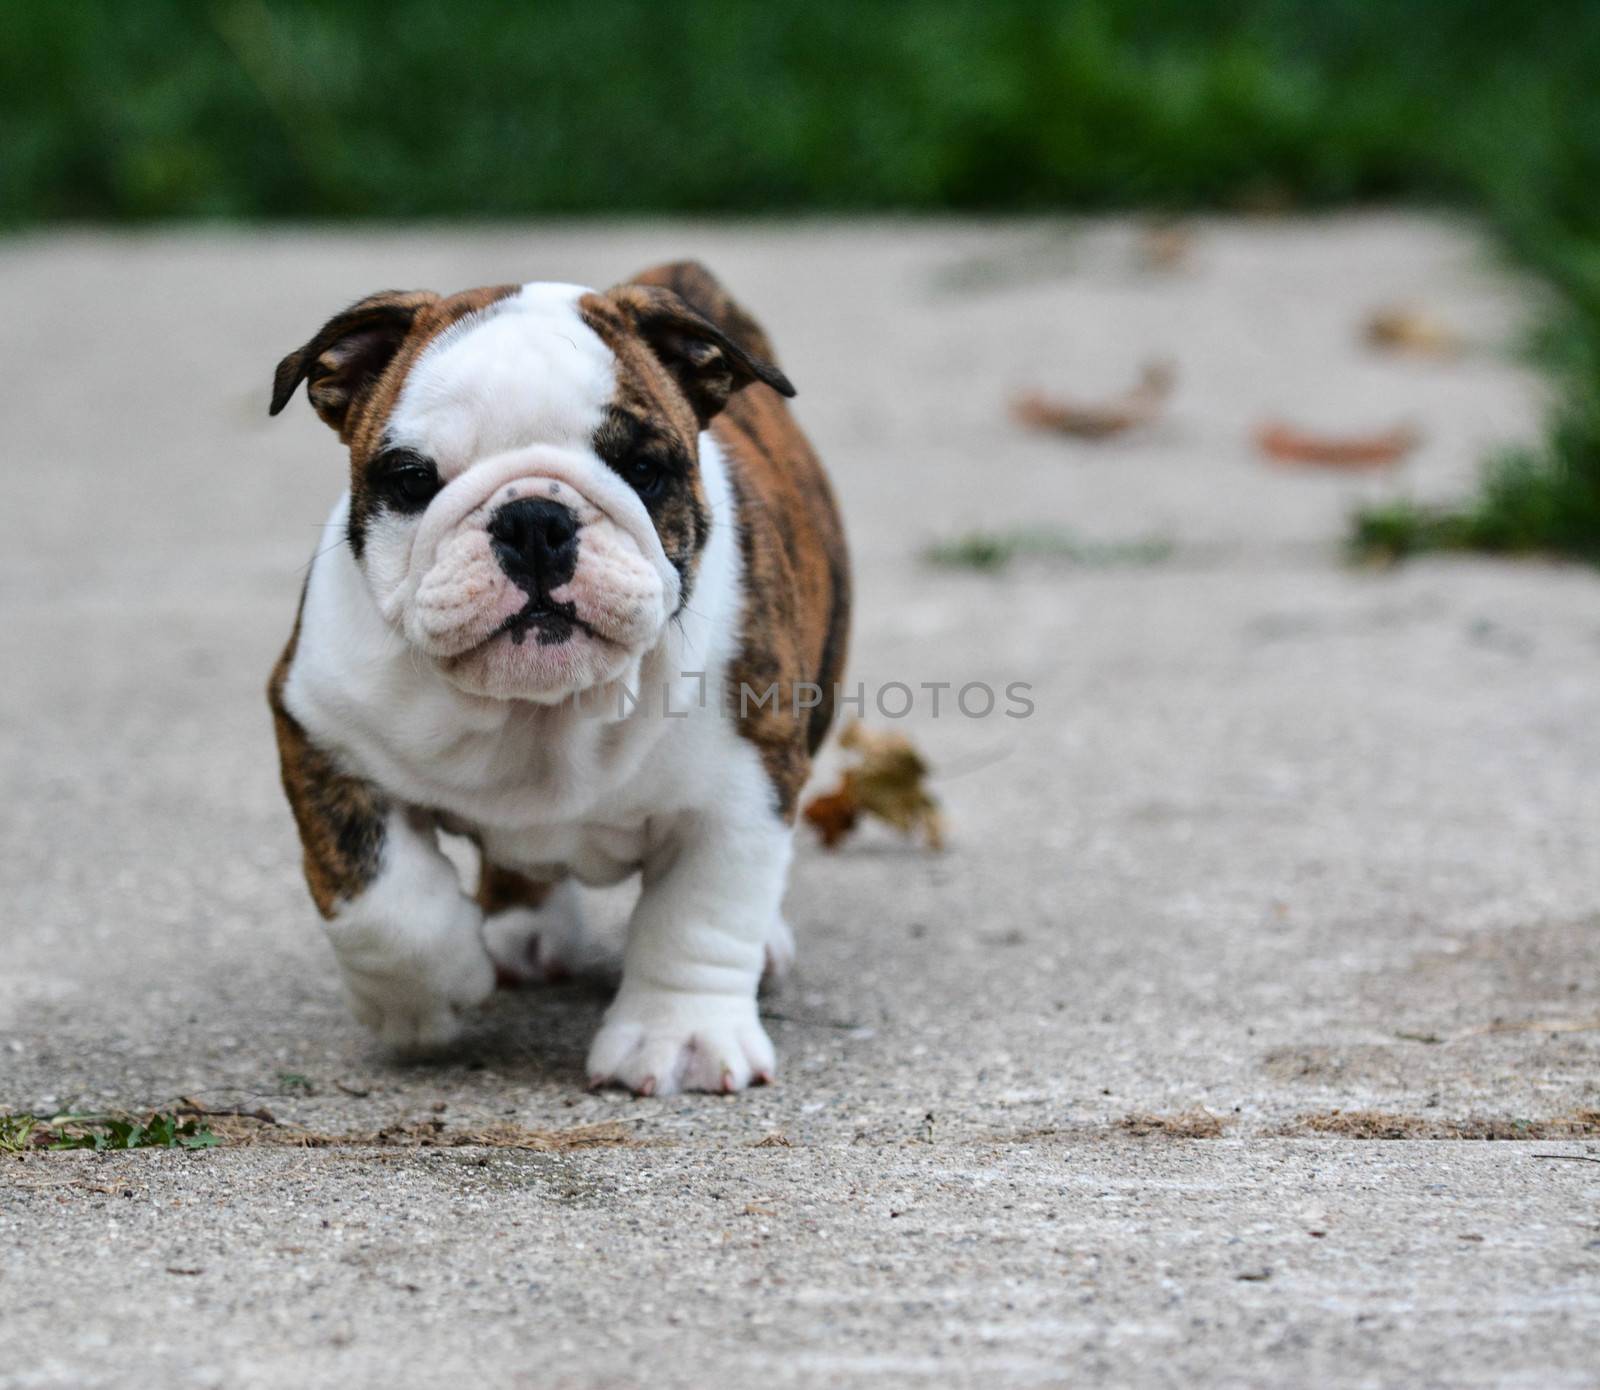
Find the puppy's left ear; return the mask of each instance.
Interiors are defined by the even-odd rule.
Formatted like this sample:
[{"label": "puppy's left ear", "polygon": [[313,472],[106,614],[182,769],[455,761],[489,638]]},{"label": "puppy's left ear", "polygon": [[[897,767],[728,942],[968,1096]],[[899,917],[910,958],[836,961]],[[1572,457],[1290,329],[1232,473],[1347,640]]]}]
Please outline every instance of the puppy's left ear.
[{"label": "puppy's left ear", "polygon": [[732,394],[758,380],[788,398],[797,393],[785,374],[770,361],[747,350],[668,288],[631,283],[614,288],[609,295],[630,317],[637,331],[683,391],[703,427],[723,410]]},{"label": "puppy's left ear", "polygon": [[281,412],[302,380],[307,381],[307,395],[317,414],[343,438],[351,405],[376,381],[393,357],[422,309],[439,301],[439,296],[431,291],[386,291],[368,296],[328,321],[310,341],[284,358],[276,369],[269,413],[274,416]]}]

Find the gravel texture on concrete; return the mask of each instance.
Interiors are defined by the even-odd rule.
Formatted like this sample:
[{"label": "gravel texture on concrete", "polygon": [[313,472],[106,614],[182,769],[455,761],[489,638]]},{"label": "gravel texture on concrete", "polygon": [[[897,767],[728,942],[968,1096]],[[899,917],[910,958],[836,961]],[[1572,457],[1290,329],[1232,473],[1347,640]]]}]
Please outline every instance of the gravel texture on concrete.
[{"label": "gravel texture on concrete", "polygon": [[[1533,299],[1465,228],[1393,216],[1197,224],[1176,267],[1152,268],[1129,222],[553,225],[477,232],[59,235],[0,246],[6,545],[0,549],[0,1111],[266,1107],[278,1122],[217,1121],[232,1141],[217,1150],[0,1156],[0,1387],[412,1384],[449,1375],[521,1385],[1589,1385],[1600,1383],[1600,575],[1570,566],[1450,559],[1386,572],[1349,567],[1339,546],[1360,498],[1461,496],[1496,444],[1533,438],[1542,405],[1516,351]],[[423,1065],[382,1056],[345,1013],[300,875],[262,687],[340,480],[334,439],[298,404],[269,422],[272,366],[337,307],[381,287],[445,288],[536,277],[605,284],[659,258],[694,254],[758,312],[802,392],[796,407],[831,467],[850,523],[860,594],[851,677],[869,690],[869,723],[903,729],[926,751],[949,822],[941,856],[871,827],[833,854],[806,838],[796,861],[788,915],[801,941],[795,976],[765,1002],[783,1068],[778,1086],[736,1097],[637,1100],[582,1091],[582,1054],[605,1002],[605,977],[500,996],[452,1053]],[[1099,444],[1024,432],[1006,403],[1031,386],[1091,400],[1127,389],[1144,362],[1175,364],[1177,387],[1158,423]],[[1264,461],[1251,431],[1269,417],[1330,432],[1414,424],[1424,443],[1399,470],[1320,474]],[[871,692],[888,682],[1030,682],[1032,718],[967,718],[926,694],[898,725],[870,710]],[[1026,557],[998,574],[929,567],[924,548],[970,531],[1071,533],[1079,557]],[[1408,299],[1454,324],[1469,348],[1450,360],[1374,353],[1361,326],[1374,308]],[[546,1150],[416,1146],[512,1135]]]}]

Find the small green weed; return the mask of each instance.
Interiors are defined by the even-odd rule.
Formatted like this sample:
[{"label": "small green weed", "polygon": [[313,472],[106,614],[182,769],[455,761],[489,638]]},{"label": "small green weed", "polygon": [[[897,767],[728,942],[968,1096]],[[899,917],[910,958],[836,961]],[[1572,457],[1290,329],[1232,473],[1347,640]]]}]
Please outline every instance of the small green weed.
[{"label": "small green weed", "polygon": [[36,1117],[26,1114],[0,1114],[0,1153],[15,1153],[24,1151],[30,1147],[30,1141],[38,1125]]},{"label": "small green weed", "polygon": [[223,1139],[197,1118],[182,1119],[173,1113],[156,1111],[141,1120],[131,1116],[105,1115],[60,1115],[49,1118],[25,1114],[0,1115],[0,1152],[87,1150],[97,1152],[151,1148],[207,1149],[220,1145]]},{"label": "small green weed", "polygon": [[1425,551],[1482,551],[1491,553],[1560,555],[1600,564],[1600,411],[1571,411],[1558,421],[1546,443],[1538,449],[1509,452],[1487,467],[1477,496],[1458,509],[1432,508],[1404,500],[1362,510],[1354,518],[1350,547],[1357,558],[1396,562]]},{"label": "small green weed", "polygon": [[922,553],[926,562],[938,567],[994,573],[1006,569],[1013,561],[1023,558],[1053,559],[1084,567],[1140,566],[1158,564],[1170,558],[1174,548],[1172,541],[1157,536],[1119,542],[1083,541],[1065,530],[1027,528],[1007,531],[976,531],[931,545]]}]

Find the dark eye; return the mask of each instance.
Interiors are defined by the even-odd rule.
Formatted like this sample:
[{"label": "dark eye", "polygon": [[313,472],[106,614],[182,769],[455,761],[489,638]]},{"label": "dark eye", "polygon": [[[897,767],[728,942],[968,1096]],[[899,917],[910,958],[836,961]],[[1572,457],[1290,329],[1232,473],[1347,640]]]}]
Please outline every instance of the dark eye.
[{"label": "dark eye", "polygon": [[625,462],[620,470],[624,478],[643,500],[649,500],[660,494],[665,484],[666,476],[662,463],[647,455],[634,455]]},{"label": "dark eye", "polygon": [[374,488],[388,505],[399,511],[410,512],[423,510],[442,487],[435,464],[410,450],[390,450],[379,456],[370,472]]}]

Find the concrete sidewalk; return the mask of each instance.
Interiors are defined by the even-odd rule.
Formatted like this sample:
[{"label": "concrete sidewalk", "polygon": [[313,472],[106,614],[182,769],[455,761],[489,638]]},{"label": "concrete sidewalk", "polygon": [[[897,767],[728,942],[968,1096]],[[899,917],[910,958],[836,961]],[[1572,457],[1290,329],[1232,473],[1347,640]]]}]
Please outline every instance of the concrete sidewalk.
[{"label": "concrete sidewalk", "polygon": [[[1147,269],[1133,224],[593,225],[473,232],[45,237],[0,245],[6,545],[0,561],[0,1111],[167,1107],[188,1096],[329,1136],[325,1149],[240,1141],[209,1152],[0,1156],[0,1387],[371,1385],[466,1374],[491,1385],[1596,1385],[1600,1370],[1600,577],[1585,569],[1454,559],[1379,574],[1343,566],[1345,516],[1359,497],[1462,495],[1489,448],[1536,435],[1540,386],[1512,357],[1530,299],[1462,229],[1405,217],[1201,223],[1181,269]],[[1032,683],[1032,719],[915,715],[902,724],[944,774],[950,849],[935,857],[872,829],[831,855],[804,841],[788,901],[801,964],[767,1006],[781,1084],[734,1098],[630,1099],[582,1092],[581,1057],[606,999],[601,980],[498,998],[451,1057],[420,1067],[384,1059],[345,1013],[303,884],[261,692],[342,469],[337,444],[304,406],[265,418],[271,367],[333,310],[369,289],[549,278],[605,284],[662,257],[705,258],[770,327],[851,523],[860,592],[852,681]],[[1112,396],[1155,358],[1175,361],[1179,387],[1159,424],[1100,445],[1023,433],[1005,411],[1019,388]],[[1339,432],[1415,423],[1425,443],[1395,474],[1354,479],[1269,466],[1250,436],[1269,417]],[[1030,558],[997,575],[925,566],[929,542],[1005,527],[1068,528],[1098,562]],[[1360,342],[1369,309],[1412,298],[1459,327],[1475,347],[1455,360],[1387,358]],[[509,1126],[577,1134],[548,1150],[415,1146]]]}]

